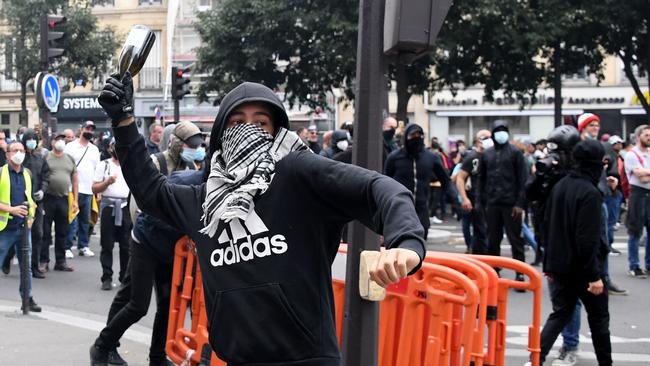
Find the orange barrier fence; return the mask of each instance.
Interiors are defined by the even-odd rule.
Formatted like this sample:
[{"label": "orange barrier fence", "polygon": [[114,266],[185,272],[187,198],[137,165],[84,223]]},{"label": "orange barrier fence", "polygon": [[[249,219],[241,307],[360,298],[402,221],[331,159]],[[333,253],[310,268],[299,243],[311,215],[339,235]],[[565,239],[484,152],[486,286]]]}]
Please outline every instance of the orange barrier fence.
[{"label": "orange barrier fence", "polygon": [[[534,268],[509,258],[429,252],[420,271],[397,284],[388,287],[386,297],[380,304],[379,331],[379,366],[430,366],[447,365],[458,366],[505,365],[505,333],[508,290],[512,288],[531,290],[534,296],[532,323],[529,328],[529,349],[534,366],[539,366],[539,336],[541,305],[541,277]],[[200,272],[193,243],[188,238],[183,238],[176,244],[166,349],[168,357],[176,364],[225,366],[209,348],[206,313]],[[341,279],[333,278],[337,337],[342,341],[345,283]],[[528,277],[528,283],[499,278],[493,267],[507,268],[524,274]],[[338,255],[346,255],[347,246],[342,244]]]}]

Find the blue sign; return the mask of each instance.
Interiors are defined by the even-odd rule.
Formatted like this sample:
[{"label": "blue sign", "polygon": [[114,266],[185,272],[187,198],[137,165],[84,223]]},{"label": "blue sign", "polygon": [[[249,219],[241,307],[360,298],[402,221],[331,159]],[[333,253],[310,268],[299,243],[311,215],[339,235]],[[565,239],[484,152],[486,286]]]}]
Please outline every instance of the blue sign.
[{"label": "blue sign", "polygon": [[57,112],[59,104],[61,97],[59,84],[55,76],[50,74],[46,74],[42,79],[41,84],[41,88],[42,96],[45,106],[53,113]]}]

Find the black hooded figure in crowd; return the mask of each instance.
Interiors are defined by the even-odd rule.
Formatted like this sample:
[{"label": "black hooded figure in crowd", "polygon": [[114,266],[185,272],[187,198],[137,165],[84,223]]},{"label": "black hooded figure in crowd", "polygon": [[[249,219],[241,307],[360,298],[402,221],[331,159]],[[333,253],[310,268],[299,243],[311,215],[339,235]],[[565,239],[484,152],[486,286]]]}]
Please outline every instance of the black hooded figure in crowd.
[{"label": "black hooded figure in crowd", "polygon": [[612,365],[608,305],[608,293],[604,286],[603,269],[604,262],[609,250],[607,242],[601,239],[601,228],[604,223],[601,215],[602,195],[597,187],[603,171],[603,157],[605,152],[600,142],[593,140],[586,140],[577,144],[573,150],[573,157],[576,163],[575,168],[552,188],[545,212],[545,220],[548,226],[546,248],[543,269],[548,278],[553,309],[541,333],[541,364],[562,330],[569,322],[574,313],[576,303],[580,300],[586,309],[594,347],[599,365]]},{"label": "black hooded figure in crowd", "polygon": [[[375,268],[370,271],[370,277],[382,287],[396,282],[419,269],[424,256],[423,231],[415,210],[411,194],[397,182],[376,172],[324,158],[311,152],[294,133],[289,131],[288,117],[280,100],[271,89],[257,83],[242,83],[223,98],[210,137],[210,171],[206,182],[198,186],[182,186],[171,184],[158,172],[148,155],[143,137],[139,134],[132,113],[133,97],[133,82],[129,73],[121,81],[110,77],[98,99],[112,121],[117,153],[127,182],[139,208],[188,234],[197,245],[197,256],[202,273],[211,345],[217,356],[231,365],[269,366],[274,365],[332,366],[341,364],[335,328],[331,265],[337,253],[342,226],[355,218],[382,235],[387,250],[381,252]],[[111,345],[94,345],[90,352],[104,356]],[[94,364],[102,365],[105,357]]]},{"label": "black hooded figure in crowd", "polygon": [[[525,186],[529,176],[528,169],[523,153],[509,143],[509,133],[508,122],[504,120],[495,120],[491,133],[495,145],[483,152],[479,173],[479,185],[477,202],[485,208],[488,233],[488,254],[500,256],[500,245],[503,238],[503,229],[504,229],[512,249],[513,258],[521,261],[525,261],[524,244],[521,234],[523,210],[526,201],[525,192]],[[523,274],[517,274],[517,280],[523,281]]]},{"label": "black hooded figure in crowd", "polygon": [[384,167],[384,174],[394,179],[399,182],[415,195],[415,204],[417,213],[425,234],[425,239],[430,225],[429,212],[427,204],[428,200],[430,182],[439,180],[445,190],[449,184],[450,180],[441,162],[439,157],[424,148],[424,133],[422,128],[416,124],[411,124],[406,127],[403,137],[403,147],[390,153],[386,160]]}]

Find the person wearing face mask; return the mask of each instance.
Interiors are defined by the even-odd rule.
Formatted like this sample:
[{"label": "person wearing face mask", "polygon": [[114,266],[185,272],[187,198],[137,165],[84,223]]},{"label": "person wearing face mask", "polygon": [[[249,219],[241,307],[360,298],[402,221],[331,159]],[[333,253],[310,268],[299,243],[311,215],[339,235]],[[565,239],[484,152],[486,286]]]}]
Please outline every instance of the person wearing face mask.
[{"label": "person wearing face mask", "polygon": [[92,257],[94,253],[89,247],[89,223],[93,193],[92,186],[96,168],[100,160],[100,154],[99,150],[92,142],[94,138],[95,125],[94,122],[89,120],[84,123],[80,129],[80,134],[79,138],[67,144],[63,151],[74,159],[77,168],[79,193],[78,200],[79,212],[70,225],[68,236],[66,242],[66,258],[73,258],[72,248],[75,235],[77,240],[78,255]]},{"label": "person wearing face mask", "polygon": [[424,148],[424,133],[422,128],[416,124],[409,124],[405,130],[403,147],[389,154],[384,165],[384,174],[394,179],[412,192],[415,197],[415,208],[424,231],[426,240],[430,223],[428,203],[429,189],[430,182],[435,181],[440,181],[444,190],[449,184],[450,180],[441,162],[440,158],[430,151]]},{"label": "person wearing face mask", "polygon": [[462,200],[461,207],[463,211],[470,213],[470,219],[473,230],[473,237],[470,250],[472,254],[487,254],[487,241],[486,234],[487,230],[486,225],[484,208],[476,204],[476,195],[475,193],[479,186],[478,179],[482,154],[486,150],[494,146],[491,136],[491,132],[487,130],[481,130],[477,132],[473,147],[470,153],[462,160],[461,167],[456,179],[456,186]]},{"label": "person wearing face mask", "polygon": [[[488,233],[488,254],[499,256],[504,227],[507,237],[512,249],[513,258],[525,262],[524,245],[521,233],[521,222],[526,201],[525,192],[525,185],[529,176],[527,165],[523,153],[509,143],[509,130],[507,120],[497,120],[493,123],[492,134],[494,145],[483,152],[479,169],[479,184],[476,203],[485,208]],[[517,273],[516,277],[517,281],[523,281],[523,274]]]},{"label": "person wearing face mask", "polygon": [[[34,222],[31,229],[32,241],[32,257],[31,259],[33,278],[45,278],[44,274],[38,269],[40,255],[40,251],[42,246],[43,224],[43,218],[44,212],[41,203],[48,188],[49,182],[49,167],[38,149],[38,143],[39,139],[35,130],[31,129],[27,129],[23,136],[22,142],[26,152],[25,158],[22,165],[30,171],[32,180],[32,197],[34,201],[38,205],[35,210]],[[8,274],[9,264],[15,254],[12,248],[4,260],[3,267],[3,271]]]},{"label": "person wearing face mask", "polygon": [[197,167],[197,170],[201,170],[203,167],[205,162],[206,154],[206,144],[202,143],[196,150],[195,160],[194,161]]},{"label": "person wearing face mask", "polygon": [[204,141],[200,130],[194,123],[187,121],[181,121],[173,127],[173,132],[169,137],[168,148],[164,151],[150,156],[156,167],[163,175],[168,176],[174,171],[185,170],[197,170],[197,165],[194,160],[202,154],[196,151]]},{"label": "person wearing face mask", "polygon": [[[21,279],[19,294],[26,288],[29,298],[29,311],[40,312],[41,308],[35,302],[32,295],[32,266],[30,262],[27,266],[28,270],[27,283],[23,283],[22,268],[22,260],[31,261],[31,235],[28,235],[29,249],[30,254],[27,258],[23,258],[22,251],[23,232],[25,227],[31,228],[35,212],[36,204],[33,199],[32,192],[32,180],[30,171],[22,166],[25,156],[25,150],[21,142],[15,142],[9,145],[7,153],[8,163],[3,166],[0,171],[0,262],[4,261],[9,248],[13,247],[18,255],[18,259],[20,263]],[[28,205],[24,205],[26,201]]]},{"label": "person wearing face mask", "polygon": [[[340,352],[336,336],[331,278],[331,267],[340,243],[340,234],[344,225],[353,220],[358,220],[383,235],[385,247],[369,277],[384,288],[417,271],[424,257],[423,230],[416,215],[411,194],[397,182],[373,171],[327,159],[311,152],[289,128],[289,120],[281,100],[271,89],[256,83],[242,83],[223,98],[211,132],[210,145],[210,168],[201,185],[183,186],[170,184],[146,157],[146,148],[128,107],[133,105],[133,81],[128,73],[120,80],[109,78],[98,100],[111,119],[122,170],[132,193],[143,206],[143,211],[174,225],[196,242],[197,256],[201,270],[210,330],[210,345],[219,358],[230,364],[332,366],[340,364]],[[95,365],[107,365],[107,351],[116,344],[113,336],[91,346],[90,355]]]},{"label": "person wearing face mask", "polygon": [[382,126],[383,161],[385,162],[386,159],[390,153],[398,149],[397,144],[395,140],[395,135],[398,124],[397,120],[392,117],[388,117],[384,119]]},{"label": "person wearing face mask", "polygon": [[43,239],[40,254],[40,270],[46,273],[49,269],[50,255],[49,247],[53,244],[52,231],[53,222],[55,229],[54,246],[55,260],[54,270],[70,272],[74,269],[67,264],[66,250],[65,245],[69,227],[68,217],[69,207],[68,195],[72,191],[73,198],[72,202],[73,210],[78,209],[78,180],[77,167],[73,158],[64,152],[66,146],[65,139],[65,134],[57,134],[51,142],[52,150],[46,157],[46,162],[49,168],[49,183],[43,199],[44,216],[43,225]]},{"label": "person wearing face mask", "polygon": [[331,159],[337,154],[347,150],[349,145],[349,135],[348,131],[344,130],[336,130],[332,133],[331,142],[331,146],[321,151],[320,154],[321,155]]},{"label": "person wearing face mask", "polygon": [[129,259],[129,242],[132,223],[128,206],[130,193],[121,171],[121,166],[114,149],[114,140],[109,143],[107,150],[111,157],[100,162],[97,166],[92,187],[93,193],[100,197],[100,244],[101,248],[100,259],[102,268],[101,289],[107,291],[112,289],[113,285],[112,281],[113,271],[112,267],[113,261],[113,251],[114,243],[118,241],[119,247],[120,269],[118,279],[122,284]]},{"label": "person wearing face mask", "polygon": [[592,340],[598,365],[612,365],[611,346],[609,326],[608,295],[602,275],[604,263],[608,250],[607,244],[601,238],[601,228],[604,224],[601,213],[602,195],[597,187],[603,170],[602,160],[605,153],[601,143],[596,140],[589,139],[578,143],[574,148],[572,154],[576,166],[552,188],[545,215],[548,225],[546,249],[543,270],[548,278],[553,309],[541,331],[541,341],[540,364],[544,363],[545,358],[562,330],[572,319],[578,300],[583,303],[587,311]]}]

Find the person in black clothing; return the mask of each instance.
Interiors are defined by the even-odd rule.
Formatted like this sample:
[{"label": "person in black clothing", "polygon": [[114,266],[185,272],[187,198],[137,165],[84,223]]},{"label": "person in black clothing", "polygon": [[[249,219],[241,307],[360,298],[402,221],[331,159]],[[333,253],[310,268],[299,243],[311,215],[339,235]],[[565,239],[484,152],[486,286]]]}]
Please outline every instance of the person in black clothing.
[{"label": "person in black clothing", "polygon": [[330,147],[321,151],[320,155],[331,159],[337,154],[347,150],[349,145],[349,135],[348,131],[344,130],[335,130],[332,135]]},{"label": "person in black clothing", "polygon": [[389,154],[398,149],[397,144],[395,140],[395,133],[398,126],[397,120],[392,117],[387,117],[383,122],[382,128],[383,132],[383,159],[384,163]]},{"label": "person in black clothing", "polygon": [[[150,366],[168,365],[165,354],[165,345],[168,320],[175,244],[184,234],[175,228],[147,214],[140,214],[137,219],[130,238],[130,262],[121,287],[113,300],[108,315],[107,323],[94,344],[113,344],[107,355],[108,365],[127,365],[117,351],[119,340],[127,329],[146,315],[149,307],[153,288],[156,294],[156,312],[152,332],[152,338],[149,355]],[[203,181],[204,171],[185,170],[171,173],[168,183],[183,185],[200,185]]]},{"label": "person in black clothing", "polygon": [[484,207],[477,205],[475,192],[479,185],[478,181],[479,169],[483,152],[494,145],[491,136],[491,132],[487,130],[481,130],[477,132],[472,151],[468,153],[466,157],[462,159],[460,171],[456,179],[456,187],[462,199],[461,205],[463,210],[470,213],[470,218],[473,231],[473,238],[471,248],[472,254],[487,254],[488,252],[486,233],[487,229],[486,227]]},{"label": "person in black clothing", "polygon": [[[414,208],[411,194],[392,179],[362,168],[326,159],[310,152],[294,133],[288,131],[288,117],[280,100],[272,90],[257,83],[243,83],[226,95],[221,103],[210,137],[210,172],[206,182],[199,186],[182,186],[170,184],[157,170],[147,155],[144,140],[139,134],[130,110],[133,102],[133,85],[129,73],[120,81],[110,77],[98,99],[111,119],[116,140],[116,150],[131,192],[144,212],[159,218],[186,233],[196,242],[203,282],[210,334],[210,344],[219,358],[232,365],[271,365],[332,366],[341,364],[335,329],[333,294],[331,284],[331,266],[337,252],[342,226],[355,218],[384,235],[386,250],[381,252],[375,268],[370,271],[370,277],[382,287],[396,282],[418,269],[424,256],[423,232]],[[91,350],[103,356],[112,345],[95,344]]]},{"label": "person in black clothing", "polygon": [[612,365],[609,325],[608,294],[602,279],[604,259],[609,251],[606,241],[601,240],[601,226],[605,224],[601,217],[602,195],[597,186],[603,170],[604,149],[598,140],[587,140],[577,144],[573,150],[573,157],[577,163],[575,169],[559,181],[552,190],[545,213],[545,219],[548,223],[546,250],[544,258],[544,270],[549,280],[553,309],[541,333],[541,361],[543,362],[564,326],[568,324],[574,313],[578,299],[582,302],[586,309],[596,355],[599,365]]},{"label": "person in black clothing", "polygon": [[[498,120],[493,123],[492,134],[494,147],[487,149],[482,156],[479,172],[479,186],[477,202],[486,208],[486,215],[488,231],[488,254],[499,256],[504,226],[507,237],[512,249],[513,258],[525,262],[524,245],[521,233],[523,208],[525,204],[525,185],[529,175],[523,153],[509,143],[509,132],[507,121]],[[517,273],[517,280],[523,280],[523,275]]]},{"label": "person in black clothing", "polygon": [[159,123],[154,123],[149,126],[148,132],[149,130],[149,137],[145,141],[148,151],[150,155],[156,154],[160,152],[160,148],[159,145],[161,141],[163,133],[164,127]]},{"label": "person in black clothing", "polygon": [[440,180],[445,189],[449,184],[450,180],[440,161],[440,158],[430,151],[424,149],[424,133],[421,127],[415,124],[411,124],[406,127],[404,135],[404,147],[394,151],[390,154],[386,160],[384,168],[384,174],[394,179],[406,187],[415,197],[415,208],[424,231],[426,239],[430,223],[428,206],[427,208],[430,181]]},{"label": "person in black clothing", "polygon": [[[26,153],[22,166],[31,172],[32,182],[32,197],[37,206],[35,211],[35,215],[31,230],[32,244],[32,277],[41,279],[46,277],[38,267],[42,243],[44,210],[41,203],[47,190],[49,183],[49,167],[38,148],[39,138],[35,130],[31,129],[27,129],[23,135],[22,140]],[[2,267],[4,273],[9,273],[10,263],[15,254],[14,248],[12,247],[5,258]]]}]

